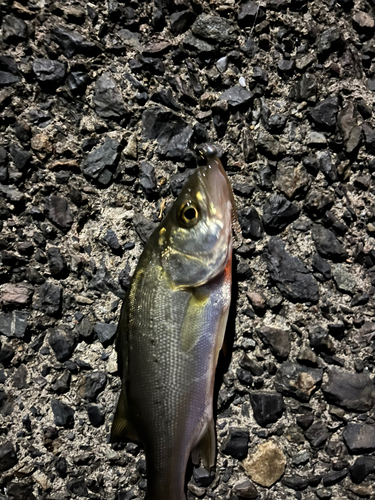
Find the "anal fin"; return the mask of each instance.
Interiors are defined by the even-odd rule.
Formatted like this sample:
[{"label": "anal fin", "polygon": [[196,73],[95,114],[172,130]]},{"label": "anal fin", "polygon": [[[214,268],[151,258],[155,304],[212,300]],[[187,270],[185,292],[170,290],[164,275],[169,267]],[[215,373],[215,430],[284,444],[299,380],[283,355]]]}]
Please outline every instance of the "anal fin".
[{"label": "anal fin", "polygon": [[202,433],[199,441],[195,448],[192,450],[191,455],[192,462],[196,465],[199,465],[199,461],[202,460],[203,465],[206,470],[209,471],[213,468],[215,463],[216,445],[216,441],[214,421],[212,418],[207,424]]},{"label": "anal fin", "polygon": [[110,439],[110,443],[127,440],[137,443],[142,443],[137,432],[129,417],[128,405],[125,393],[122,387],[112,425]]}]

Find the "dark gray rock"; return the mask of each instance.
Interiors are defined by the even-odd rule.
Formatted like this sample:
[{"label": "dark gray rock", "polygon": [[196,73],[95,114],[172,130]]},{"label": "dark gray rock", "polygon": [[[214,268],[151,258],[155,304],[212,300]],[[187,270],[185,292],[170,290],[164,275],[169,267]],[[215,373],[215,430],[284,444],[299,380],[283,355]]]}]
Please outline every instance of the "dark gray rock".
[{"label": "dark gray rock", "polygon": [[275,159],[285,152],[285,148],[279,141],[266,131],[262,130],[258,136],[257,143],[257,147],[260,152],[264,154],[267,158]]},{"label": "dark gray rock", "polygon": [[332,274],[333,279],[338,290],[349,295],[353,295],[357,286],[356,280],[353,276],[353,274],[340,264],[338,264],[333,267]]},{"label": "dark gray rock", "polygon": [[337,50],[342,46],[342,42],[340,30],[336,27],[332,27],[324,31],[318,36],[316,44],[317,52],[320,56],[326,56],[333,52]]},{"label": "dark gray rock", "polygon": [[257,211],[254,207],[246,207],[238,211],[238,219],[241,227],[243,238],[250,238],[254,240],[258,240],[262,238],[264,234],[263,224],[259,215]]},{"label": "dark gray rock", "polygon": [[295,66],[295,61],[292,59],[281,59],[278,63],[277,68],[278,66],[278,71],[281,76],[285,75],[286,76],[290,76],[293,74]]},{"label": "dark gray rock", "polygon": [[318,89],[317,81],[315,76],[313,74],[306,72],[302,76],[298,83],[296,85],[294,91],[295,97],[297,101],[313,101],[315,102]]},{"label": "dark gray rock", "polygon": [[154,93],[151,97],[151,100],[158,103],[162,104],[167,107],[175,111],[180,111],[181,107],[175,99],[170,88],[165,90],[164,89]]},{"label": "dark gray rock", "polygon": [[104,389],[107,383],[107,377],[105,373],[99,371],[97,372],[92,372],[85,375],[79,387],[78,392],[81,397],[91,402],[95,402],[97,397]]},{"label": "dark gray rock", "polygon": [[289,395],[297,399],[305,402],[309,401],[311,395],[318,387],[322,381],[323,373],[322,369],[309,368],[296,363],[284,362],[276,372],[275,383],[276,390],[284,394]]},{"label": "dark gray rock", "polygon": [[169,16],[169,19],[171,31],[174,35],[178,35],[185,32],[192,25],[196,18],[196,14],[190,10],[183,10],[175,12]]},{"label": "dark gray rock", "polygon": [[37,500],[33,493],[33,487],[27,484],[20,482],[12,482],[7,484],[7,500]]},{"label": "dark gray rock", "polygon": [[260,338],[265,345],[270,347],[272,352],[274,356],[282,360],[287,359],[289,355],[291,347],[291,343],[289,333],[285,331],[280,329],[267,326],[262,326],[257,332]]},{"label": "dark gray rock", "polygon": [[283,196],[275,194],[268,198],[263,207],[263,216],[262,218],[264,227],[269,234],[276,234],[282,231],[292,222],[298,218],[300,211],[297,206],[292,203]]},{"label": "dark gray rock", "polygon": [[229,455],[240,460],[244,459],[247,455],[248,451],[249,436],[249,432],[247,429],[237,428],[230,428],[228,437],[224,441],[221,447],[221,452],[225,454],[225,455]]},{"label": "dark gray rock", "polygon": [[97,428],[104,424],[105,418],[105,412],[101,411],[99,407],[94,405],[90,405],[87,407],[87,411],[89,419],[89,420],[92,426]]},{"label": "dark gray rock", "polygon": [[353,102],[348,102],[338,114],[337,124],[343,138],[345,146],[346,152],[350,154],[357,150],[359,146],[361,141],[362,133],[361,129],[357,123],[357,111],[356,107]]},{"label": "dark gray rock", "polygon": [[57,394],[63,394],[69,391],[70,387],[71,375],[69,371],[65,371],[51,386],[52,390]]},{"label": "dark gray rock", "polygon": [[0,55],[0,86],[2,85],[6,86],[7,85],[11,85],[21,81],[21,76],[17,65],[12,57]]},{"label": "dark gray rock", "polygon": [[83,174],[91,180],[96,181],[101,185],[106,187],[112,179],[112,173],[117,163],[120,145],[116,140],[106,137],[104,143],[88,154],[82,163],[81,168]]},{"label": "dark gray rock", "polygon": [[318,154],[318,166],[319,170],[323,173],[328,182],[336,182],[338,179],[338,175],[336,167],[332,162],[331,155],[329,151],[323,151]]},{"label": "dark gray rock", "polygon": [[66,332],[63,330],[53,330],[49,337],[49,343],[55,354],[58,361],[63,362],[69,359],[72,355],[74,351],[76,342],[74,336],[70,332]]},{"label": "dark gray rock", "polygon": [[57,315],[61,310],[63,290],[62,287],[53,284],[53,283],[47,281],[41,285],[39,289],[39,300],[35,303],[36,308],[51,316]]},{"label": "dark gray rock", "polygon": [[364,456],[362,457],[358,457],[350,468],[349,470],[352,481],[356,483],[360,483],[370,474],[375,473],[375,457],[371,456]]},{"label": "dark gray rock", "polygon": [[11,155],[14,164],[19,171],[23,172],[27,168],[31,158],[31,153],[14,143],[13,142],[10,146],[9,151]]},{"label": "dark gray rock", "polygon": [[238,34],[237,26],[229,20],[219,16],[214,16],[206,14],[201,14],[195,21],[192,27],[193,34],[201,38],[217,43],[221,43],[228,44],[237,40]]},{"label": "dark gray rock", "polygon": [[53,412],[55,425],[59,427],[72,428],[74,427],[74,410],[69,406],[60,400],[52,399],[51,402],[51,407]]},{"label": "dark gray rock", "polygon": [[373,425],[350,423],[344,428],[343,435],[344,441],[348,448],[351,454],[355,454],[370,453],[375,451],[375,428]]},{"label": "dark gray rock", "polygon": [[10,345],[4,344],[3,344],[0,349],[0,364],[2,364],[5,368],[9,365],[15,354],[15,350]]},{"label": "dark gray rock", "polygon": [[148,199],[154,199],[157,195],[157,181],[154,166],[147,162],[142,162],[140,166],[140,175],[139,177],[142,188]]},{"label": "dark gray rock", "polygon": [[253,378],[250,372],[244,369],[240,368],[239,367],[236,371],[236,374],[239,381],[244,385],[251,386],[253,383]]},{"label": "dark gray rock", "polygon": [[122,247],[118,240],[116,233],[112,230],[108,230],[105,236],[104,237],[105,242],[106,242],[111,250],[116,254],[122,254]]},{"label": "dark gray rock", "polygon": [[345,260],[348,256],[347,252],[335,235],[331,230],[327,229],[320,225],[315,225],[312,230],[312,238],[315,244],[316,248],[320,255],[334,261],[341,261]]},{"label": "dark gray rock", "polygon": [[238,14],[237,18],[239,26],[253,28],[255,24],[261,23],[265,18],[266,15],[265,12],[257,3],[250,0],[243,5],[242,6]]},{"label": "dark gray rock", "polygon": [[67,463],[65,457],[61,456],[57,458],[55,462],[55,468],[60,477],[65,478],[67,474]]},{"label": "dark gray rock", "polygon": [[51,29],[51,39],[59,45],[62,50],[63,54],[69,59],[76,54],[82,54],[90,56],[97,55],[101,51],[99,46],[95,43],[86,41],[82,35],[76,31],[73,31],[68,28],[61,26],[56,26]]},{"label": "dark gray rock", "polygon": [[26,366],[22,363],[19,368],[17,370],[13,377],[13,385],[18,389],[22,389],[27,387],[28,386],[27,381],[28,372]]},{"label": "dark gray rock", "polygon": [[18,460],[16,452],[13,445],[10,441],[7,441],[0,445],[0,472],[4,472],[8,470],[17,464]]},{"label": "dark gray rock", "polygon": [[95,93],[93,99],[96,113],[102,118],[114,119],[114,120],[123,118],[127,115],[127,111],[121,92],[117,86],[116,82],[112,79],[109,73],[103,73],[97,80],[95,86]]},{"label": "dark gray rock", "polygon": [[94,331],[99,341],[104,345],[106,345],[113,342],[116,333],[117,327],[115,324],[104,323],[98,322],[100,323],[96,323],[94,327]]},{"label": "dark gray rock", "polygon": [[275,422],[280,419],[285,409],[285,406],[283,398],[281,394],[268,392],[258,392],[252,391],[250,395],[250,399],[253,411],[254,418],[259,425],[264,426]]},{"label": "dark gray rock", "polygon": [[56,60],[46,59],[43,58],[39,59],[35,59],[33,63],[33,70],[38,82],[42,85],[46,86],[51,85],[55,86],[60,84],[64,80],[66,73],[66,69],[64,64]]},{"label": "dark gray rock", "polygon": [[289,300],[296,302],[316,302],[319,297],[319,291],[317,283],[303,263],[297,258],[292,256],[284,250],[285,244],[277,238],[271,238],[267,246],[265,254],[267,262],[267,267],[271,278],[275,283],[280,292]]},{"label": "dark gray rock", "polygon": [[317,104],[313,109],[310,114],[312,119],[316,125],[319,130],[324,130],[333,128],[336,124],[338,111],[339,111],[339,102],[338,97],[334,96],[325,99]]},{"label": "dark gray rock", "polygon": [[69,272],[66,260],[60,251],[58,247],[49,247],[47,251],[47,255],[49,266],[50,271],[52,276],[56,279],[61,279],[66,278]]},{"label": "dark gray rock", "polygon": [[79,94],[83,94],[85,91],[87,86],[90,82],[90,78],[87,72],[83,71],[73,71],[68,75],[67,82],[70,90],[74,93]]},{"label": "dark gray rock", "polygon": [[67,199],[63,197],[53,195],[46,199],[45,207],[45,211],[48,218],[62,230],[69,230],[73,222],[73,219],[69,204]]},{"label": "dark gray rock", "polygon": [[89,496],[87,486],[84,478],[83,477],[81,478],[73,479],[67,482],[67,488],[70,493],[79,497],[87,497]]},{"label": "dark gray rock", "polygon": [[6,313],[4,312],[0,313],[0,333],[10,338],[16,338],[23,339],[27,330],[29,315],[28,311],[14,311]]},{"label": "dark gray rock", "polygon": [[4,42],[11,44],[16,44],[22,42],[26,40],[28,35],[27,32],[27,27],[26,23],[22,20],[11,14],[4,16],[2,24],[3,38]]},{"label": "dark gray rock", "polygon": [[346,409],[346,410],[364,412],[369,410],[375,405],[375,391],[373,382],[366,372],[360,373],[352,373],[342,370],[333,367],[328,374],[328,382],[322,386],[322,390],[328,402]]},{"label": "dark gray rock", "polygon": [[133,222],[135,230],[137,233],[143,244],[146,244],[151,235],[157,226],[155,223],[146,218],[140,214],[135,214],[133,218]]},{"label": "dark gray rock", "polygon": [[311,425],[305,432],[305,436],[310,443],[313,448],[321,448],[326,442],[330,435],[326,426],[320,419]]},{"label": "dark gray rock", "polygon": [[312,266],[315,272],[319,273],[320,274],[318,275],[322,277],[324,281],[329,280],[331,277],[331,268],[330,264],[325,261],[319,254],[316,253],[313,255]]},{"label": "dark gray rock", "polygon": [[362,123],[362,125],[361,125],[364,138],[364,140],[367,152],[373,155],[375,155],[375,132],[371,125],[367,123]]},{"label": "dark gray rock", "polygon": [[299,491],[305,490],[308,487],[309,483],[309,479],[306,477],[301,476],[297,474],[290,476],[284,476],[281,481],[283,485],[294,490]]},{"label": "dark gray rock", "polygon": [[234,492],[237,494],[240,499],[255,499],[259,497],[259,495],[258,491],[256,487],[249,479],[246,479],[236,483],[233,488]]},{"label": "dark gray rock", "polygon": [[185,37],[183,43],[184,47],[189,50],[194,52],[198,52],[202,56],[207,56],[212,55],[215,49],[213,45],[207,42],[196,37],[189,33]]},{"label": "dark gray rock", "polygon": [[331,193],[327,193],[323,191],[312,188],[309,192],[306,197],[303,205],[305,210],[311,217],[316,218],[320,217],[333,205],[334,201],[334,197]]},{"label": "dark gray rock", "polygon": [[237,85],[226,90],[220,95],[219,100],[224,100],[228,102],[229,107],[235,110],[245,108],[249,106],[251,101],[253,97],[252,93],[243,87]]},{"label": "dark gray rock", "polygon": [[347,476],[349,472],[347,468],[344,468],[344,469],[336,471],[332,471],[327,474],[326,473],[323,477],[323,485],[326,487],[332,486],[339,483]]},{"label": "dark gray rock", "polygon": [[335,348],[332,339],[328,336],[328,331],[321,327],[322,326],[317,326],[312,329],[309,333],[309,338],[310,346],[317,352],[321,352],[323,351],[330,354],[334,354]]}]

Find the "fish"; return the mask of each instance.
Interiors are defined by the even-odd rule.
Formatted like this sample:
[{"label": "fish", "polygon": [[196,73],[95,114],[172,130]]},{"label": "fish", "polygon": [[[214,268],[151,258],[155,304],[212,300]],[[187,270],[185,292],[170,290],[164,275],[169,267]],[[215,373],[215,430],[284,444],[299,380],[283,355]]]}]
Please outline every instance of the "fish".
[{"label": "fish", "polygon": [[213,146],[207,144],[202,151],[208,164],[197,168],[189,178],[165,218],[152,234],[141,255],[122,306],[116,337],[116,348],[118,355],[118,370],[122,381],[120,394],[111,429],[111,442],[126,440],[141,444],[145,449],[147,478],[146,500],[185,500],[185,477],[189,456],[197,466],[201,461],[208,472],[214,468],[216,456],[216,440],[213,407],[213,396],[216,366],[223,343],[231,300],[232,266],[232,228],[235,215],[234,197],[228,178]]}]

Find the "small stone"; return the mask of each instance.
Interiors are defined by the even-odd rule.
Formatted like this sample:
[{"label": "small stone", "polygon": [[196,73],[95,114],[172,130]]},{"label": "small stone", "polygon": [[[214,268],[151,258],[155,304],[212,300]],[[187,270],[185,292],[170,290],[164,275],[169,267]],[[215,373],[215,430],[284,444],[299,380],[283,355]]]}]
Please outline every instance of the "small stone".
[{"label": "small stone", "polygon": [[331,27],[324,31],[318,36],[316,44],[317,48],[317,53],[322,56],[326,56],[340,48],[342,44],[341,34],[339,29],[335,27]]},{"label": "small stone", "polygon": [[77,495],[79,497],[88,497],[88,491],[86,483],[84,478],[82,477],[83,478],[79,478],[68,481],[67,486],[68,491],[72,493],[73,495]]},{"label": "small stone", "polygon": [[195,467],[193,470],[193,475],[194,481],[198,487],[200,487],[204,488],[209,486],[212,482],[215,476],[211,471],[211,473],[202,467]]},{"label": "small stone", "polygon": [[157,225],[153,222],[146,218],[140,214],[135,214],[133,217],[134,228],[136,232],[143,244],[146,244],[154,230],[156,229]]},{"label": "small stone", "polygon": [[19,72],[18,67],[13,58],[8,56],[0,56],[0,85],[11,85],[16,83],[20,81],[21,77]]},{"label": "small stone", "polygon": [[99,54],[101,51],[99,46],[95,43],[86,41],[81,34],[76,31],[74,31],[60,25],[58,26],[54,26],[51,30],[51,39],[59,45],[65,57],[69,59],[76,54],[82,54],[88,56],[93,56]]},{"label": "small stone", "polygon": [[237,18],[239,26],[244,27],[252,27],[256,24],[262,22],[265,18],[265,11],[254,1],[251,0],[242,5]]},{"label": "small stone", "polygon": [[282,360],[284,360],[288,358],[291,348],[291,343],[289,333],[285,331],[280,329],[267,326],[262,326],[257,332],[260,338],[266,346],[269,346],[274,356]]},{"label": "small stone", "polygon": [[18,389],[22,389],[27,387],[28,386],[27,381],[27,377],[28,373],[27,369],[25,365],[20,365],[20,366],[16,372],[13,377],[13,385]]},{"label": "small stone", "polygon": [[318,128],[323,130],[330,129],[336,125],[338,110],[339,112],[339,102],[337,96],[333,96],[325,99],[316,105],[311,112],[311,117],[315,123]]},{"label": "small stone", "polygon": [[329,437],[329,433],[326,426],[322,421],[318,420],[318,421],[313,423],[305,432],[305,436],[310,443],[313,448],[321,448],[325,443]]},{"label": "small stone", "polygon": [[[11,283],[8,283],[2,286],[0,298],[0,303],[7,307],[17,308],[27,306],[30,302],[35,288],[27,283],[19,283],[15,284]],[[7,316],[4,320],[9,319],[11,316]]]},{"label": "small stone", "polygon": [[371,453],[375,451],[375,429],[373,425],[350,423],[344,428],[343,435],[344,441],[348,448],[350,453],[354,454]]},{"label": "small stone", "polygon": [[219,100],[223,100],[228,102],[229,107],[235,111],[241,108],[248,107],[253,97],[252,93],[246,89],[238,85],[230,88],[225,91],[220,95]]},{"label": "small stone", "polygon": [[329,473],[323,476],[323,485],[326,487],[332,486],[339,483],[347,476],[349,471],[346,468],[338,471],[332,471]]},{"label": "small stone", "polygon": [[[316,98],[318,87],[316,77],[310,73],[305,72],[295,87],[294,91],[296,100],[299,101],[309,101],[316,102]],[[300,65],[298,59],[296,64],[298,70]],[[307,63],[311,64],[311,59],[308,59]]]},{"label": "small stone", "polygon": [[174,35],[178,35],[185,32],[192,25],[196,18],[196,14],[189,10],[185,10],[181,11],[175,12],[169,16],[170,27],[171,31]]},{"label": "small stone", "polygon": [[62,303],[62,287],[53,284],[53,283],[47,281],[41,285],[39,289],[39,301],[35,303],[36,308],[40,309],[47,314],[52,316],[56,315],[60,312]]},{"label": "small stone", "polygon": [[297,302],[317,302],[319,295],[319,289],[316,281],[301,261],[297,258],[292,256],[284,250],[285,244],[277,238],[271,238],[267,246],[265,254],[268,271],[272,280],[275,282],[278,289],[287,299]]},{"label": "small stone", "polygon": [[301,491],[307,488],[309,484],[309,479],[305,477],[303,477],[297,474],[290,476],[284,476],[281,481],[283,485],[284,485],[289,488],[297,491]]},{"label": "small stone", "polygon": [[45,211],[49,219],[60,228],[64,230],[69,230],[73,222],[73,219],[69,204],[67,199],[63,197],[59,196],[51,196],[46,199],[45,207]]},{"label": "small stone", "polygon": [[96,113],[102,118],[115,119],[113,120],[124,118],[127,113],[127,111],[121,92],[112,78],[109,73],[105,73],[97,79],[95,87],[95,94],[93,98]]},{"label": "small stone", "polygon": [[[112,179],[112,172],[116,166],[119,155],[119,149],[120,145],[116,140],[106,137],[104,143],[94,150],[89,153],[82,163],[81,168],[83,174],[91,180],[99,182],[102,186],[106,187]],[[109,182],[105,182],[108,176]],[[107,177],[105,174],[108,173]]]},{"label": "small stone", "polygon": [[267,157],[273,159],[277,158],[286,151],[285,150],[284,146],[276,139],[271,135],[267,132],[262,130],[258,135],[257,144],[258,150],[263,153]]},{"label": "small stone", "polygon": [[66,404],[60,400],[52,399],[51,402],[51,406],[54,416],[54,421],[55,425],[59,427],[72,428],[74,427],[74,410]]},{"label": "small stone", "polygon": [[370,124],[366,123],[362,123],[361,127],[362,127],[363,134],[366,148],[367,152],[374,155],[375,153],[375,132]]},{"label": "small stone", "polygon": [[66,278],[69,272],[68,270],[67,263],[65,259],[61,253],[58,247],[50,247],[47,251],[47,255],[49,266],[50,271],[52,276],[56,279],[61,279]]},{"label": "small stone", "polygon": [[94,332],[96,335],[99,341],[105,346],[112,343],[114,340],[117,329],[117,325],[113,324],[99,322],[95,324],[94,328]]},{"label": "small stone", "polygon": [[90,82],[90,78],[88,74],[84,71],[72,71],[69,75],[67,79],[67,83],[71,91],[76,94],[84,94],[85,91],[87,86]]},{"label": "small stone", "polygon": [[92,426],[97,428],[104,424],[105,418],[105,413],[101,411],[99,407],[94,405],[88,405],[87,409],[89,420]]},{"label": "small stone", "polygon": [[305,450],[293,455],[292,459],[292,463],[297,466],[302,465],[304,465],[310,461],[311,455],[309,452],[310,451]]},{"label": "small stone", "polygon": [[103,372],[98,371],[96,372],[92,372],[85,375],[79,387],[78,392],[81,397],[91,402],[96,401],[97,396],[103,391],[106,385],[107,381],[107,375]]},{"label": "small stone", "polygon": [[63,362],[69,359],[72,355],[74,351],[75,347],[75,339],[71,333],[66,332],[63,330],[53,330],[49,337],[49,343],[55,354],[58,361]]},{"label": "small stone", "polygon": [[298,218],[300,211],[297,207],[283,196],[275,194],[268,198],[263,207],[263,216],[262,218],[264,226],[269,234],[276,234],[282,231],[292,222]]},{"label": "small stone", "polygon": [[374,33],[375,22],[372,16],[367,13],[362,11],[359,11],[354,14],[353,19],[353,25],[356,30],[360,33],[370,36]]},{"label": "small stone", "polygon": [[275,387],[277,391],[295,398],[305,402],[309,401],[311,395],[318,387],[322,381],[323,373],[321,369],[310,368],[302,366],[296,363],[284,362],[278,370],[277,369],[275,380]]},{"label": "small stone", "polygon": [[206,40],[212,41],[215,43],[228,43],[228,44],[237,40],[238,34],[236,25],[227,19],[222,17],[205,14],[201,14],[196,20],[192,26],[192,30],[193,34]]},{"label": "small stone", "polygon": [[322,387],[322,391],[328,402],[351,411],[365,412],[373,408],[375,401],[375,390],[370,377],[366,372],[360,373],[353,373],[342,370],[333,367],[328,373],[328,381]]},{"label": "small stone", "polygon": [[269,487],[279,480],[284,473],[286,465],[286,458],[283,452],[275,442],[270,440],[259,445],[251,455],[251,456],[244,461],[243,464],[245,471],[253,481],[262,486]]},{"label": "small stone", "polygon": [[108,230],[104,238],[105,241],[113,252],[114,253],[120,255],[122,254],[122,247],[118,240],[116,233],[112,230]]},{"label": "small stone", "polygon": [[345,260],[348,256],[347,252],[343,246],[332,231],[323,227],[322,225],[315,225],[312,230],[312,238],[315,244],[317,250],[321,256],[328,258],[332,260],[336,260],[340,261]]},{"label": "small stone", "polygon": [[352,480],[356,483],[361,483],[369,474],[373,474],[375,471],[375,457],[371,456],[365,456],[361,457],[358,457],[353,464],[349,469]]},{"label": "small stone", "polygon": [[255,499],[259,497],[259,494],[256,487],[255,486],[250,480],[246,479],[245,479],[234,484],[233,489],[240,499]]},{"label": "small stone", "polygon": [[25,311],[13,311],[9,313],[0,313],[0,333],[10,338],[18,338],[23,339],[25,335],[28,324],[29,313]]},{"label": "small stone", "polygon": [[316,496],[321,500],[327,500],[331,499],[332,495],[332,490],[328,488],[324,488],[320,487],[316,489]]},{"label": "small stone", "polygon": [[3,16],[2,29],[2,37],[5,43],[14,44],[25,41],[27,38],[27,27],[26,23],[22,20],[11,14]]},{"label": "small stone", "polygon": [[242,233],[244,238],[249,238],[254,240],[258,240],[262,238],[264,234],[263,224],[259,215],[257,211],[254,207],[246,207],[238,211],[238,219],[241,227]]},{"label": "small stone", "polygon": [[68,392],[70,388],[71,375],[69,371],[65,371],[52,385],[51,387],[53,391],[57,394],[62,394]]},{"label": "small stone", "polygon": [[262,312],[265,310],[267,302],[265,297],[261,293],[255,292],[249,292],[246,294],[250,302],[255,310]]},{"label": "small stone", "polygon": [[148,199],[154,199],[157,195],[157,183],[155,171],[154,166],[147,162],[142,162],[140,166],[140,184],[142,188]]},{"label": "small stone", "polygon": [[307,195],[304,202],[304,208],[313,218],[317,218],[322,216],[333,204],[335,200],[331,193],[327,193],[316,189],[311,189]]},{"label": "small stone", "polygon": [[190,33],[186,35],[184,39],[183,44],[185,48],[191,51],[198,52],[198,53],[203,55],[204,54],[208,56],[212,54],[214,51],[214,47],[213,45],[198,38],[197,38]]},{"label": "small stone", "polygon": [[303,165],[301,163],[296,167],[287,160],[278,162],[275,185],[281,191],[289,198],[294,198],[297,194],[305,192],[310,185],[311,179]]},{"label": "small stone", "polygon": [[57,458],[55,462],[55,468],[60,477],[65,478],[67,474],[67,463],[65,457],[61,456]]},{"label": "small stone", "polygon": [[352,153],[359,147],[361,140],[361,128],[357,124],[357,113],[356,106],[351,102],[346,103],[342,110],[338,114],[337,124],[343,138],[345,146],[347,153]]},{"label": "small stone", "polygon": [[317,364],[317,355],[309,347],[305,346],[303,346],[299,351],[296,358],[299,363],[304,364],[308,366],[316,366]]},{"label": "small stone", "polygon": [[33,70],[38,81],[42,85],[58,85],[64,80],[66,73],[66,69],[64,64],[56,60],[53,60],[41,58],[42,59],[35,59],[33,63]]},{"label": "small stone", "polygon": [[250,399],[253,411],[254,417],[258,424],[265,427],[269,424],[274,423],[281,417],[285,409],[285,406],[283,398],[281,394],[268,392],[256,392],[252,391],[250,395]]},{"label": "small stone", "polygon": [[4,472],[10,469],[18,463],[17,455],[12,443],[9,441],[7,441],[0,445],[0,472]]},{"label": "small stone", "polygon": [[331,278],[331,267],[319,254],[315,253],[313,256],[312,265],[313,269],[321,276],[326,280],[332,279]]},{"label": "small stone", "polygon": [[324,146],[328,143],[327,142],[326,136],[322,133],[317,132],[315,131],[311,131],[309,137],[308,141],[308,145],[313,147],[318,146]]},{"label": "small stone", "polygon": [[248,451],[249,436],[249,432],[247,429],[235,428],[230,428],[228,437],[224,441],[221,447],[221,452],[225,454],[225,455],[229,455],[240,460],[244,459],[247,455]]},{"label": "small stone", "polygon": [[318,166],[319,170],[323,173],[328,182],[336,182],[338,179],[338,175],[336,167],[332,162],[331,155],[327,150],[322,152],[318,153]]},{"label": "small stone", "polygon": [[334,266],[332,272],[333,279],[335,283],[338,290],[344,293],[348,294],[353,295],[355,291],[357,285],[356,281],[350,272],[347,271],[342,265],[338,264],[338,265]]}]

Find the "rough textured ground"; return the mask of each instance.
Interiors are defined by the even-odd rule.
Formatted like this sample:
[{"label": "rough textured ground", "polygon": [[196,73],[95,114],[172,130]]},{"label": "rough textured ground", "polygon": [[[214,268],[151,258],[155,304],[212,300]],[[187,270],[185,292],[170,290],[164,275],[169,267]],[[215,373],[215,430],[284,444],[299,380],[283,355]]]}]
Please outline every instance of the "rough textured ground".
[{"label": "rough textured ground", "polygon": [[215,479],[197,468],[188,485],[187,497],[225,499],[260,498],[265,500],[375,498],[374,354],[375,230],[375,136],[373,113],[375,74],[374,7],[372,1],[274,0],[258,2],[179,0],[82,2],[33,0],[1,1],[0,82],[0,238],[1,256],[0,277],[0,497],[12,499],[143,499],[146,486],[143,452],[135,445],[110,446],[108,436],[119,389],[113,340],[122,300],[149,231],[158,222],[196,162],[195,151],[203,141],[216,144],[234,188],[244,241],[235,253],[238,290],[235,319],[229,327],[234,337],[231,359],[217,399],[218,454]]}]

